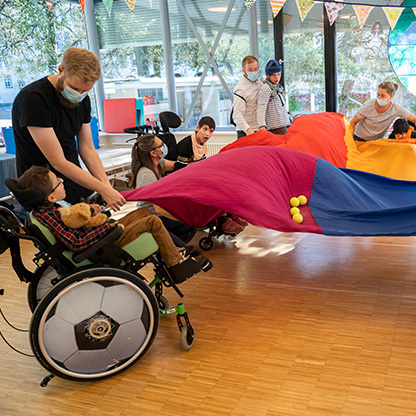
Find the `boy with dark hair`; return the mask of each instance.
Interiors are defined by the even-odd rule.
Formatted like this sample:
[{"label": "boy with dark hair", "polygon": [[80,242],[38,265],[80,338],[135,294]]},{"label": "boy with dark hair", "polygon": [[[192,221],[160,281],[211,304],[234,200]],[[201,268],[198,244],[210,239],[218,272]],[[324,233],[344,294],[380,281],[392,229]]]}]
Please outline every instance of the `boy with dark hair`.
[{"label": "boy with dark hair", "polygon": [[416,138],[416,134],[414,131],[414,127],[409,125],[409,123],[406,119],[402,118],[398,118],[394,123],[393,126],[393,130],[391,134],[389,136],[390,139],[402,140],[407,139],[412,139]]},{"label": "boy with dark hair", "polygon": [[[200,269],[204,267],[208,260],[203,256],[199,255],[194,258],[189,255],[185,258],[173,243],[169,234],[158,217],[154,215],[146,208],[137,209],[116,222],[107,221],[99,226],[92,227],[86,230],[69,228],[62,220],[57,202],[65,199],[66,193],[62,179],[58,178],[47,166],[33,166],[17,179],[17,185],[22,189],[34,188],[40,191],[44,198],[44,202],[35,207],[32,211],[34,218],[51,231],[54,236],[72,251],[81,251],[86,249],[108,234],[109,231],[117,225],[121,225],[125,229],[123,233],[114,243],[122,247],[133,241],[145,232],[150,232],[158,244],[160,253],[166,265],[177,278],[182,277],[182,281],[191,276],[178,276],[181,272],[177,266],[185,262],[196,263]],[[99,205],[95,204],[90,206],[94,216],[101,210]]]},{"label": "boy with dark hair", "polygon": [[195,129],[195,132],[191,135],[184,138],[178,143],[177,147],[178,155],[174,170],[178,170],[188,165],[189,164],[206,158],[207,150],[207,141],[211,138],[216,126],[214,119],[208,116],[205,116],[200,119]]}]

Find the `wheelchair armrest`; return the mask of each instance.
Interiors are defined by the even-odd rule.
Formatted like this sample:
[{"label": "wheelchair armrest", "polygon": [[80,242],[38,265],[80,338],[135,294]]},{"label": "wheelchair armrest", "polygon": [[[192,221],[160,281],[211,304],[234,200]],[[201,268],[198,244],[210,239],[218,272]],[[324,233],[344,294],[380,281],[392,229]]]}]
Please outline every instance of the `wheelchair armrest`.
[{"label": "wheelchair armrest", "polygon": [[81,262],[86,259],[90,257],[100,249],[105,246],[109,244],[117,239],[121,236],[123,232],[123,227],[118,226],[113,229],[105,236],[100,240],[92,246],[81,252],[73,254],[72,260],[77,263]]}]

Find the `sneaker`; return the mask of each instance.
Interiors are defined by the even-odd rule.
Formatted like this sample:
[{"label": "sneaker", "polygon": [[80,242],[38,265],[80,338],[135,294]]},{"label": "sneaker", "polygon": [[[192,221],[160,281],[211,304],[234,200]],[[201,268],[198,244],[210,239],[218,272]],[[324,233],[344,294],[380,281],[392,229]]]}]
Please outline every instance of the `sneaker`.
[{"label": "sneaker", "polygon": [[194,252],[195,249],[194,246],[190,245],[187,246],[179,248],[179,253],[185,258]]},{"label": "sneaker", "polygon": [[232,214],[231,219],[235,222],[243,227],[245,227],[249,225],[249,223],[240,217],[236,215]]},{"label": "sneaker", "polygon": [[227,218],[225,222],[222,225],[222,229],[225,234],[237,234],[243,231],[244,229],[244,227],[239,224],[231,219],[232,218]]}]

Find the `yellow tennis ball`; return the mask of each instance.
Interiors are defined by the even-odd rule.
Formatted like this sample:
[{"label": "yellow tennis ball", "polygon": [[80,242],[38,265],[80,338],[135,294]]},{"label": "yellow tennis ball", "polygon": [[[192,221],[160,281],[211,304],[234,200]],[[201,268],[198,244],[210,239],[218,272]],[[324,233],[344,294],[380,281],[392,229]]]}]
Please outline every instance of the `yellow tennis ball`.
[{"label": "yellow tennis ball", "polygon": [[299,224],[303,222],[303,216],[299,213],[297,213],[292,216],[293,221],[294,221]]},{"label": "yellow tennis ball", "polygon": [[303,195],[302,195],[298,196],[298,197],[300,204],[301,205],[305,205],[307,202],[307,198]]},{"label": "yellow tennis ball", "polygon": [[295,207],[299,206],[300,202],[298,198],[294,197],[292,197],[289,202],[290,202],[290,206]]},{"label": "yellow tennis ball", "polygon": [[299,214],[300,212],[299,208],[297,207],[292,207],[290,210],[290,215],[292,216],[296,214]]}]

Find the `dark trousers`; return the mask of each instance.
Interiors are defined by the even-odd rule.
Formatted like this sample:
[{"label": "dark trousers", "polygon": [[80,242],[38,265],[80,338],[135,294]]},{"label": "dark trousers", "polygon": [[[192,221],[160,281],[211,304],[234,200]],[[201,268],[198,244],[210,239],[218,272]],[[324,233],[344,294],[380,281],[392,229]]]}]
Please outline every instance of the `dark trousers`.
[{"label": "dark trousers", "polygon": [[246,133],[244,131],[238,130],[237,133],[237,138],[240,138],[246,136]]}]

